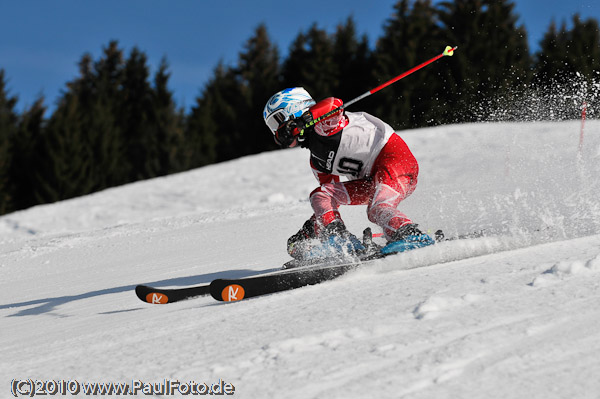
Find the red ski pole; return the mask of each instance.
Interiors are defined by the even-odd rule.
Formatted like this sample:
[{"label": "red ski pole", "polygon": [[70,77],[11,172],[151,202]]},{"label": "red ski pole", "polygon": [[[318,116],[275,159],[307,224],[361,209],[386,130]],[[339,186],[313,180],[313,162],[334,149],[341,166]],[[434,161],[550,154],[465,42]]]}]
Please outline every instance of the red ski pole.
[{"label": "red ski pole", "polygon": [[373,94],[407,76],[445,56],[452,56],[454,51],[457,49],[457,46],[452,47],[448,45],[442,53],[422,63],[378,86],[347,102],[341,106],[325,114],[318,118],[311,121],[299,130],[299,141],[303,141],[303,134],[306,129],[325,119],[339,111]]}]

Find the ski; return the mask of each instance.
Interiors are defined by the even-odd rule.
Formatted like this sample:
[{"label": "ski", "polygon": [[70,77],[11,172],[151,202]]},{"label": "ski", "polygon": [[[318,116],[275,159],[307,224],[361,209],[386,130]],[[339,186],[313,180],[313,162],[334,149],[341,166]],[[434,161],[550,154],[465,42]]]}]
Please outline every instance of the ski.
[{"label": "ski", "polygon": [[210,295],[209,284],[182,288],[165,289],[167,288],[156,288],[144,285],[138,285],[135,289],[136,294],[141,301],[153,304],[164,304],[176,302],[194,297]]},{"label": "ski", "polygon": [[304,266],[269,274],[237,279],[217,279],[212,281],[209,287],[211,296],[218,301],[230,302],[290,290],[320,283],[337,278],[375,258],[366,260],[358,258],[337,264],[331,264],[328,262],[311,266]]}]

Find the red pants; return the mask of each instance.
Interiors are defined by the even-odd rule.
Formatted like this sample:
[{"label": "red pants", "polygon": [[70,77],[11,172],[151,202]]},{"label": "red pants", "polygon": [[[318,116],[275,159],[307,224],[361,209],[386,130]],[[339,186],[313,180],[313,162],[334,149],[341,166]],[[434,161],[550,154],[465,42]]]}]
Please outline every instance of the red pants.
[{"label": "red pants", "polygon": [[320,226],[325,226],[337,219],[341,219],[338,211],[339,205],[367,205],[367,216],[370,221],[382,227],[388,239],[398,228],[412,222],[405,214],[396,209],[400,202],[410,195],[416,188],[418,173],[418,163],[406,144],[398,135],[394,134],[381,151],[374,164],[370,178],[324,184],[311,193],[310,200],[317,222],[317,232]]}]

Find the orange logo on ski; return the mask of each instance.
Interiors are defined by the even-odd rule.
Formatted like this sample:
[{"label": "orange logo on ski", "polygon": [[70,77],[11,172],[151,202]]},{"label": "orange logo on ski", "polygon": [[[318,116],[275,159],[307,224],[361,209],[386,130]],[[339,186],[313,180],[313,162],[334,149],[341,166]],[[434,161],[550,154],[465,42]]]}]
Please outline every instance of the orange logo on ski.
[{"label": "orange logo on ski", "polygon": [[157,293],[153,292],[148,294],[147,293],[146,300],[148,303],[157,304],[164,304],[168,303],[168,298],[165,294]]},{"label": "orange logo on ski", "polygon": [[232,284],[225,287],[222,291],[221,296],[223,300],[228,302],[231,301],[238,301],[244,298],[245,292],[244,288],[241,286],[236,284]]}]

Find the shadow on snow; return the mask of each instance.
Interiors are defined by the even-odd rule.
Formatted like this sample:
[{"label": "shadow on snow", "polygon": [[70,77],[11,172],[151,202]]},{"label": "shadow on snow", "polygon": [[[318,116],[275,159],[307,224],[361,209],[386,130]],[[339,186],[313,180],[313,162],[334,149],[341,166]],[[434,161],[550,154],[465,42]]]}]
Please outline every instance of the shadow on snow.
[{"label": "shadow on snow", "polygon": [[[71,302],[107,295],[120,293],[130,291],[131,295],[132,301],[139,301],[134,292],[136,285],[128,285],[118,287],[102,289],[76,295],[71,295],[41,299],[0,305],[0,310],[15,308],[26,308],[6,317],[39,315],[50,312],[61,305]],[[277,270],[278,269],[258,270],[240,269],[204,274],[195,276],[181,277],[149,282],[141,282],[140,284],[163,288],[173,286],[190,286],[209,283],[213,280],[219,278],[240,278]],[[101,313],[106,314],[111,311]],[[31,308],[28,307],[38,305]]]}]

